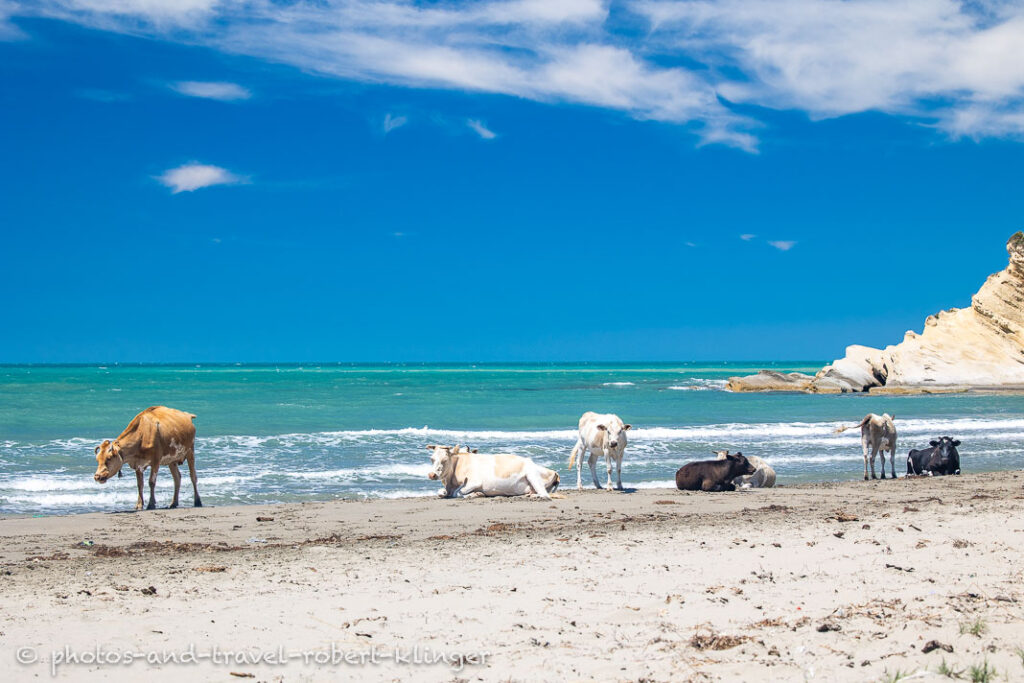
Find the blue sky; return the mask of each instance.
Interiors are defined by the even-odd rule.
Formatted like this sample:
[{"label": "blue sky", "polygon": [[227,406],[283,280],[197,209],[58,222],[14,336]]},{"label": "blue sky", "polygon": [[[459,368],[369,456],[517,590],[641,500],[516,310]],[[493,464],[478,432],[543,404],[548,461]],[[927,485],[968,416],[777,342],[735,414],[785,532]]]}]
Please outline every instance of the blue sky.
[{"label": "blue sky", "polygon": [[894,344],[941,307],[965,306],[987,275],[1006,266],[1005,240],[1024,225],[1023,73],[1024,15],[1007,3],[795,1],[781,10],[776,3],[560,0],[465,3],[274,2],[49,0],[27,3],[0,0],[0,226],[1,362],[346,360],[351,361],[827,359],[842,355],[845,344]]}]

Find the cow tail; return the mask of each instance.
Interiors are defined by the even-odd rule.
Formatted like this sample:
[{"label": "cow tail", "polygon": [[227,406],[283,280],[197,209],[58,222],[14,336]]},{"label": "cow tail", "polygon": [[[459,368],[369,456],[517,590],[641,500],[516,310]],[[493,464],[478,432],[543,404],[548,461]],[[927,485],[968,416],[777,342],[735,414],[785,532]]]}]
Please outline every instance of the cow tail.
[{"label": "cow tail", "polygon": [[850,425],[842,426],[834,430],[833,434],[839,434],[844,432],[850,429],[862,427],[869,421],[870,416],[865,416],[860,422],[855,425]]},{"label": "cow tail", "polygon": [[574,467],[578,453],[580,445],[579,440],[572,450],[568,465],[568,468],[571,469]]}]

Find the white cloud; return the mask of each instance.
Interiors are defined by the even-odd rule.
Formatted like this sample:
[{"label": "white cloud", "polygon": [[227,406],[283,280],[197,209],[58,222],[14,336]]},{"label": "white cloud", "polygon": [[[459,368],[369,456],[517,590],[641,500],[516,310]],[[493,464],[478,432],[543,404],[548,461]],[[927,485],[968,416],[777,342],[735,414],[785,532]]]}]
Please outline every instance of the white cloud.
[{"label": "white cloud", "polygon": [[183,95],[194,97],[227,101],[245,100],[251,98],[251,92],[243,86],[229,82],[180,81],[170,85],[171,89]]},{"label": "white cloud", "polygon": [[245,179],[238,176],[223,168],[193,162],[166,171],[157,178],[162,184],[171,189],[172,193],[189,192],[206,187],[218,185],[243,183]]},{"label": "white cloud", "polygon": [[479,120],[473,119],[468,119],[466,125],[483,139],[488,140],[496,138],[498,135],[486,127],[486,125]]},{"label": "white cloud", "polygon": [[756,236],[755,234],[751,234],[747,233],[748,234],[742,234],[739,236],[741,240],[745,241],[749,241],[753,240]]},{"label": "white cloud", "polygon": [[383,133],[386,135],[392,131],[403,126],[408,122],[408,118],[405,116],[393,116],[389,113],[385,115],[383,123]]},{"label": "white cloud", "polygon": [[768,244],[773,247],[781,251],[788,251],[794,247],[797,243],[796,241],[784,240],[777,241],[769,241]]},{"label": "white cloud", "polygon": [[801,110],[816,119],[866,111],[880,111],[937,127],[952,136],[1024,137],[1024,69],[1020,68],[1024,42],[1024,2],[1013,0],[693,0],[619,0],[613,13],[609,0],[483,0],[472,3],[415,3],[402,0],[246,0],[0,0],[0,27],[6,15],[52,17],[112,31],[203,46],[289,65],[331,77],[404,86],[495,93],[545,102],[567,102],[621,111],[635,118],[687,125],[706,143],[720,143],[755,151],[757,122],[735,113],[722,100],[771,108]]}]

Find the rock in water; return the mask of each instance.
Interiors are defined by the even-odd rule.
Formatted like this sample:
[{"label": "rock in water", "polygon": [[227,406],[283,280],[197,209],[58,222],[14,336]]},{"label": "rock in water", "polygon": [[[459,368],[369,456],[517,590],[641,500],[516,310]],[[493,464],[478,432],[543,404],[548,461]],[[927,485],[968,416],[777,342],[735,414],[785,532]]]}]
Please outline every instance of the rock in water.
[{"label": "rock in water", "polygon": [[906,393],[976,389],[1024,389],[1024,233],[1018,231],[1007,242],[1009,261],[1007,268],[990,276],[972,299],[972,307],[961,309],[953,308],[928,317],[921,334],[908,330],[902,342],[882,350],[856,345],[847,348],[846,356],[825,367],[813,376],[762,371],[756,375],[730,378],[727,388],[733,391],[803,391],[811,393],[879,392]]}]

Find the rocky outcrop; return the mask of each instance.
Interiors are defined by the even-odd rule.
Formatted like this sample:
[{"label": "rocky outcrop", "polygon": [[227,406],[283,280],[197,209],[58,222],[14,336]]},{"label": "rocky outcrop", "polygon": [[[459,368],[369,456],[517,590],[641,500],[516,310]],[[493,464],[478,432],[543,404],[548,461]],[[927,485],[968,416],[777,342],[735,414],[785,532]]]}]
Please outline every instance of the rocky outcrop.
[{"label": "rocky outcrop", "polygon": [[733,391],[801,391],[813,393],[878,392],[902,393],[964,390],[969,389],[1024,389],[1024,233],[1018,232],[1006,243],[1010,261],[1006,269],[990,276],[973,298],[969,308],[947,310],[927,318],[922,333],[907,331],[902,342],[881,350],[855,345],[847,348],[846,356],[825,367],[813,376],[763,371],[756,375],[730,378],[727,388]]}]

